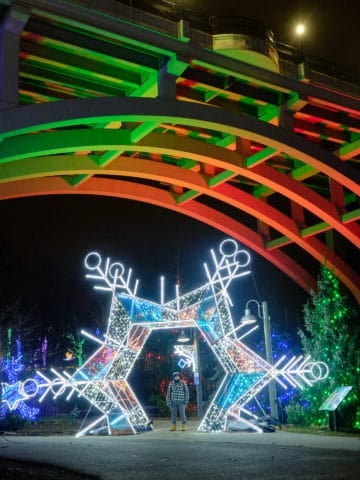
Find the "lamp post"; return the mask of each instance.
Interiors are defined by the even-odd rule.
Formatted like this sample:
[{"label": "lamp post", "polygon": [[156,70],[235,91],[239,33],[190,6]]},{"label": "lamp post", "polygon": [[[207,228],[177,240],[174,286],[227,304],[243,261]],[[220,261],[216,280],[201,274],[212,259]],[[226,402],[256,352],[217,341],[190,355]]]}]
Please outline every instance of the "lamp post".
[{"label": "lamp post", "polygon": [[[272,367],[273,363],[273,358],[271,337],[270,320],[267,303],[268,302],[264,301],[260,304],[257,300],[249,300],[246,304],[244,316],[241,319],[241,323],[255,323],[257,320],[255,316],[250,313],[249,304],[252,302],[256,304],[258,309],[258,317],[262,319],[264,328],[265,348],[266,360]],[[278,413],[276,399],[276,390],[275,381],[272,379],[269,383],[268,387],[269,389],[269,393],[270,413],[273,418],[278,418]]]},{"label": "lamp post", "polygon": [[200,370],[198,342],[197,331],[195,330],[191,332],[191,338],[185,334],[183,329],[180,336],[177,340],[178,342],[183,343],[187,342],[191,340],[193,341],[193,375],[194,384],[196,388],[197,408],[197,413],[199,418],[203,418],[203,401],[202,394],[201,377]]},{"label": "lamp post", "polygon": [[192,332],[193,334],[194,361],[194,383],[196,387],[197,405],[197,409],[198,417],[201,418],[203,417],[203,405],[202,390],[201,379],[199,359],[199,346],[198,341],[197,330]]},{"label": "lamp post", "polygon": [[298,44],[297,43],[298,71],[299,75],[302,80],[305,76],[304,63],[303,39],[303,37],[305,33],[305,25],[302,23],[298,23],[295,28],[295,33],[297,38]]},{"label": "lamp post", "polygon": [[297,24],[295,29],[295,33],[300,37],[305,33],[305,27],[303,23],[298,23],[300,24]]}]

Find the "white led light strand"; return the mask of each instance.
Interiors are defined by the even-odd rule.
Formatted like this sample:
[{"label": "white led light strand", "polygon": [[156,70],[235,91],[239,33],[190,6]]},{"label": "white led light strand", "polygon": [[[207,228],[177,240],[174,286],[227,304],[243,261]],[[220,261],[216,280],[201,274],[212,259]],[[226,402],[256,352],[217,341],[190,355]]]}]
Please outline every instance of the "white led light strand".
[{"label": "white led light strand", "polygon": [[87,274],[86,278],[93,280],[103,281],[105,285],[95,285],[94,289],[100,289],[108,291],[122,290],[131,295],[135,296],[138,286],[138,280],[135,281],[134,289],[131,289],[130,284],[132,273],[132,269],[128,270],[127,276],[125,279],[125,267],[119,262],[110,263],[110,258],[108,258],[104,261],[99,253],[95,252],[91,252],[85,257],[84,264],[89,271],[95,272],[96,273]]}]

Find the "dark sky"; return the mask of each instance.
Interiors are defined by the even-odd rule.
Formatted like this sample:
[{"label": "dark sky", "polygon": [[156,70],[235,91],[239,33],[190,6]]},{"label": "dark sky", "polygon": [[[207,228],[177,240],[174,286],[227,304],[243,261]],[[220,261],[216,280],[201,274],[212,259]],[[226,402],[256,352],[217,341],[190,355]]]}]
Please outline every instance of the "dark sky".
[{"label": "dark sky", "polygon": [[[70,196],[43,197],[0,201],[0,214],[3,226],[0,247],[1,255],[0,286],[3,299],[9,301],[20,298],[24,306],[43,322],[50,325],[62,323],[73,324],[75,317],[83,323],[82,328],[86,328],[87,319],[99,314],[99,302],[107,310],[110,294],[93,291],[93,284],[85,278],[86,271],[83,264],[86,254],[95,250],[103,255],[134,269],[134,274],[140,281],[140,295],[159,302],[159,276],[165,274],[169,297],[173,296],[175,282],[179,274],[183,292],[193,289],[205,281],[203,263],[210,261],[209,250],[218,248],[221,241],[227,237],[222,233],[187,217],[159,208],[137,202],[109,198]],[[307,297],[306,293],[285,275],[259,256],[251,252],[253,274],[234,282],[232,292],[235,319],[241,317],[247,300],[251,298],[268,301],[272,319],[287,329],[294,329],[301,324],[302,305]]]},{"label": "dark sky", "polygon": [[[75,197],[43,197],[13,200],[0,202],[0,215],[2,226],[0,238],[0,297],[3,302],[10,302],[18,298],[22,300],[24,307],[48,325],[73,322],[76,316],[86,329],[87,320],[107,310],[109,298],[107,294],[93,292],[91,283],[84,278],[83,259],[89,251],[96,250],[133,268],[137,277],[141,280],[141,294],[158,301],[158,277],[165,273],[169,283],[174,283],[178,274],[184,291],[195,287],[205,280],[202,263],[209,260],[208,254],[209,248],[216,248],[225,237],[222,233],[188,218],[159,208],[130,201],[107,198]],[[308,30],[304,44],[304,51],[354,68],[358,67],[359,47],[355,1],[345,0],[341,2],[281,0],[264,2],[249,1],[205,2],[201,0],[183,0],[185,6],[208,15],[240,15],[260,20],[272,28],[278,40],[290,43],[294,41],[292,29],[299,18],[306,23]],[[234,289],[235,315],[240,317],[247,300],[251,298],[268,300],[272,322],[281,324],[285,329],[295,330],[301,323],[303,305],[308,295],[281,272],[257,255],[253,254],[253,275],[243,280],[238,280]]]},{"label": "dark sky", "polygon": [[294,33],[295,25],[300,21],[306,25],[306,33],[303,39],[304,52],[360,71],[360,44],[358,35],[359,27],[359,2],[355,0],[271,0],[267,1],[251,0],[227,0],[223,2],[215,2],[211,0],[182,0],[183,4],[189,8],[209,16],[214,16],[236,15],[251,18],[262,22],[273,31],[277,41],[294,45],[296,41]]}]

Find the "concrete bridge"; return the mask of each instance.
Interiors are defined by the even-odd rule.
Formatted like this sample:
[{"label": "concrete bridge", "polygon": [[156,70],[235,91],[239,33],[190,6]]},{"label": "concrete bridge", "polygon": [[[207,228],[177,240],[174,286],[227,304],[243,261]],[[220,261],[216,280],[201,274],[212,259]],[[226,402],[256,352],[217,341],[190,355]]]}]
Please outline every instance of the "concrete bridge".
[{"label": "concrete bridge", "polygon": [[0,0],[0,200],[43,195],[93,195],[132,199],[172,210],[196,219],[224,232],[260,254],[308,291],[315,286],[314,273],[318,263],[325,263],[360,302],[360,277],[356,270],[360,241],[359,223],[360,88],[355,78],[332,70],[329,65],[309,61],[301,51],[278,45],[268,30],[255,22],[240,18],[201,19],[183,9],[169,8],[169,2],[119,1],[86,2],[79,0]]}]

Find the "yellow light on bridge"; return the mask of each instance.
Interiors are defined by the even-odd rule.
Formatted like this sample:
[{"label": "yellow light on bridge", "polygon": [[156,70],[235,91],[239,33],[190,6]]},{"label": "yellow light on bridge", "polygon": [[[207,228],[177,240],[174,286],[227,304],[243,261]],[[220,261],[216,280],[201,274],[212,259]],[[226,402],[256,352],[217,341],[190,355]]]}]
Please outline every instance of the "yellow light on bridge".
[{"label": "yellow light on bridge", "polygon": [[305,33],[305,28],[304,24],[300,23],[296,25],[295,31],[296,35],[301,36]]}]

